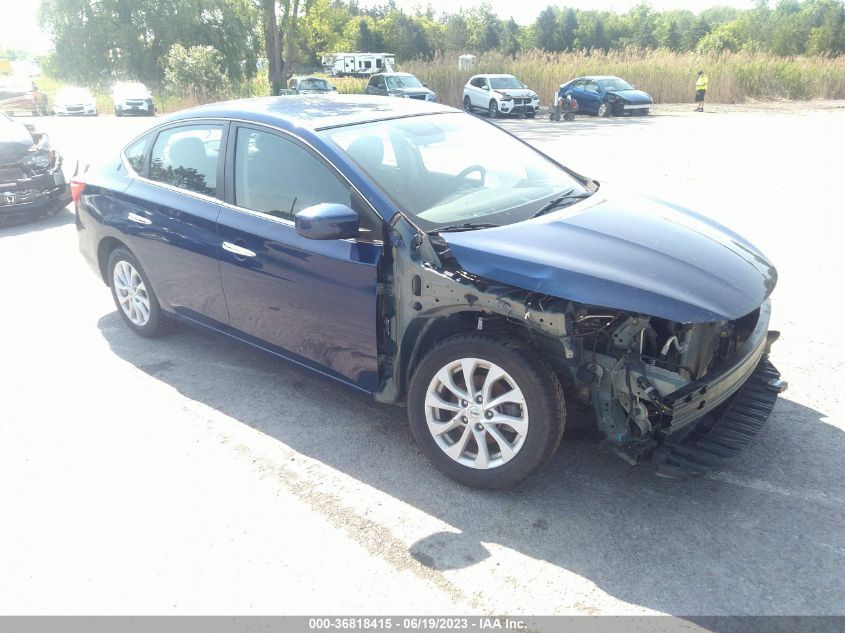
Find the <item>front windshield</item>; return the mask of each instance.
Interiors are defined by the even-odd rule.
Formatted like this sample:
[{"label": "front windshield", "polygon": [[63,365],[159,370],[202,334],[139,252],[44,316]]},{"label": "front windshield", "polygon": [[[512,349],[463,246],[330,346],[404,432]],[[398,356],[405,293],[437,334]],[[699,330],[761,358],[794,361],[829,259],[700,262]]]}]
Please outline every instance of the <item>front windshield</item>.
[{"label": "front windshield", "polygon": [[411,75],[406,76],[394,76],[386,77],[386,81],[389,89],[394,90],[406,88],[422,87],[422,83],[415,77]]},{"label": "front windshield", "polygon": [[523,84],[514,77],[494,77],[489,79],[492,89],[496,90],[507,89],[523,89]]},{"label": "front windshield", "polygon": [[596,81],[600,87],[607,91],[612,91],[629,90],[633,89],[631,85],[619,78],[609,78]]},{"label": "front windshield", "polygon": [[300,81],[299,85],[299,89],[306,90],[323,90],[327,91],[330,90],[328,83],[324,80],[320,79],[305,79]]},{"label": "front windshield", "polygon": [[477,118],[457,113],[440,114],[394,119],[324,130],[319,134],[353,159],[389,197],[424,230],[462,223],[510,224],[528,219],[545,203],[564,192],[577,194],[585,191],[583,184],[541,154],[493,125]]}]

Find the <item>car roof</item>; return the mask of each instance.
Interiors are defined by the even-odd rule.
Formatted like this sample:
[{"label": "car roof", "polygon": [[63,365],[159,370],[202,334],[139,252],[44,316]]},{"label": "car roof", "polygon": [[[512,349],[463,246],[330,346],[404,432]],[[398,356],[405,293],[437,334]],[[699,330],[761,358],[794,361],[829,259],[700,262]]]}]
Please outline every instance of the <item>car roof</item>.
[{"label": "car roof", "polygon": [[405,72],[384,72],[382,73],[377,73],[386,77],[391,76],[415,76],[411,73]]},{"label": "car roof", "polygon": [[499,74],[483,73],[475,76],[475,77],[498,78],[512,77],[515,78],[515,75],[509,74]]},{"label": "car roof", "polygon": [[301,95],[249,98],[203,105],[178,112],[167,117],[165,121],[170,122],[198,118],[212,118],[239,119],[288,129],[299,128],[313,131],[328,128],[402,117],[459,111],[454,108],[426,101],[406,99],[387,99],[383,97],[366,95]]}]

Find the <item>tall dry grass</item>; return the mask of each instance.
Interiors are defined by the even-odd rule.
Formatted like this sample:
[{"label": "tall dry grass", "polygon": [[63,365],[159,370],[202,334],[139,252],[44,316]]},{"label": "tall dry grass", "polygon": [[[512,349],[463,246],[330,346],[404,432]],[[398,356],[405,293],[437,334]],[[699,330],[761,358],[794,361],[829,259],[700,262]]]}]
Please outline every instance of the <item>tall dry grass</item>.
[{"label": "tall dry grass", "polygon": [[[585,75],[615,75],[650,93],[657,103],[679,103],[693,101],[696,70],[705,69],[709,78],[708,101],[722,103],[738,103],[759,100],[845,99],[845,58],[806,57],[784,58],[762,53],[739,53],[715,54],[679,53],[661,49],[644,52],[634,50],[603,52],[599,51],[563,53],[529,52],[513,58],[496,53],[481,55],[471,71],[458,70],[456,56],[437,55],[433,60],[415,60],[402,65],[401,70],[413,73],[436,92],[440,102],[460,107],[464,86],[470,76],[480,73],[507,73],[515,75],[540,95],[543,104],[548,104],[560,84],[572,78]],[[186,91],[179,94],[154,93],[156,107],[163,113],[198,105],[202,100]],[[234,86],[226,99],[270,95],[270,86],[266,77],[257,77]],[[328,78],[342,94],[363,93],[367,80],[355,78]],[[95,91],[101,112],[110,112],[113,106],[106,88]],[[38,82],[52,96],[62,83],[43,76]]]},{"label": "tall dry grass", "polygon": [[461,105],[463,87],[471,75],[482,73],[508,73],[516,76],[539,94],[543,103],[548,103],[560,84],[575,77],[586,75],[615,75],[650,93],[656,102],[677,103],[692,101],[696,72],[701,69],[707,72],[709,79],[708,100],[721,103],[739,103],[752,100],[795,99],[845,99],[845,58],[806,57],[784,58],[762,53],[740,53],[714,54],[678,53],[663,49],[648,51],[589,51],[562,53],[528,52],[513,58],[496,53],[481,55],[471,71],[459,71],[456,56],[437,56],[431,60],[416,60],[403,64],[402,70],[413,73],[437,92],[439,101],[457,107]]}]

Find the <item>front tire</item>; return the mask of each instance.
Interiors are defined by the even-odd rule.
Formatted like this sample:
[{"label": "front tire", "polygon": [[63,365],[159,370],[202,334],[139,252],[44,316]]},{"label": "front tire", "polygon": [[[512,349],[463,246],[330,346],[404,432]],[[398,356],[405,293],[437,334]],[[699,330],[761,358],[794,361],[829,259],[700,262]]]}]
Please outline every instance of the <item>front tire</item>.
[{"label": "front tire", "polygon": [[610,117],[612,114],[612,105],[606,102],[602,102],[598,107],[597,114],[600,117]]},{"label": "front tire", "polygon": [[465,95],[463,103],[463,108],[465,112],[469,113],[473,113],[473,108],[470,97]]},{"label": "front tire", "polygon": [[490,118],[499,118],[500,114],[498,107],[495,100],[491,100],[488,107],[488,114]]},{"label": "front tire", "polygon": [[514,485],[539,469],[557,450],[563,434],[565,415],[563,395],[557,376],[527,345],[513,340],[494,338],[473,333],[457,335],[444,340],[429,352],[418,365],[412,377],[408,397],[408,409],[412,434],[423,452],[439,470],[459,483],[480,489],[497,489]]},{"label": "front tire", "polygon": [[163,313],[148,278],[132,253],[124,248],[118,247],[111,253],[108,264],[109,283],[113,299],[120,315],[131,330],[141,336],[151,338],[159,336],[172,330],[173,324]]}]

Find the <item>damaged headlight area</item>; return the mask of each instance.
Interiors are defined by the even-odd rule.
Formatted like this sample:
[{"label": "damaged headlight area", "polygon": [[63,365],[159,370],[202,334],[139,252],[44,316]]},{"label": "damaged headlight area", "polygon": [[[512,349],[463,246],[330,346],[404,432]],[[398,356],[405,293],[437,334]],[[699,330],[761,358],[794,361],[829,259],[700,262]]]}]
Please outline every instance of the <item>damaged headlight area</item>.
[{"label": "damaged headlight area", "polygon": [[[685,439],[694,426],[701,433],[699,422],[707,416],[724,425],[731,398],[742,388],[749,389],[759,385],[761,392],[753,394],[754,406],[746,407],[732,429],[721,438],[723,445],[711,447],[717,454],[733,452],[732,444],[743,447],[746,433],[755,424],[764,422],[778,393],[786,388],[766,359],[769,348],[778,335],[768,331],[769,307],[768,301],[757,310],[736,320],[686,324],[653,317],[582,306],[571,314],[571,338],[576,360],[570,367],[574,397],[594,408],[598,428],[618,454],[631,463],[650,457],[658,447]],[[756,373],[761,378],[757,382],[749,381]]]},{"label": "damaged headlight area", "polygon": [[56,211],[70,201],[69,190],[63,174],[61,157],[51,146],[48,136],[27,130],[22,126],[13,127],[7,119],[6,136],[0,139],[0,223],[13,222]]}]

